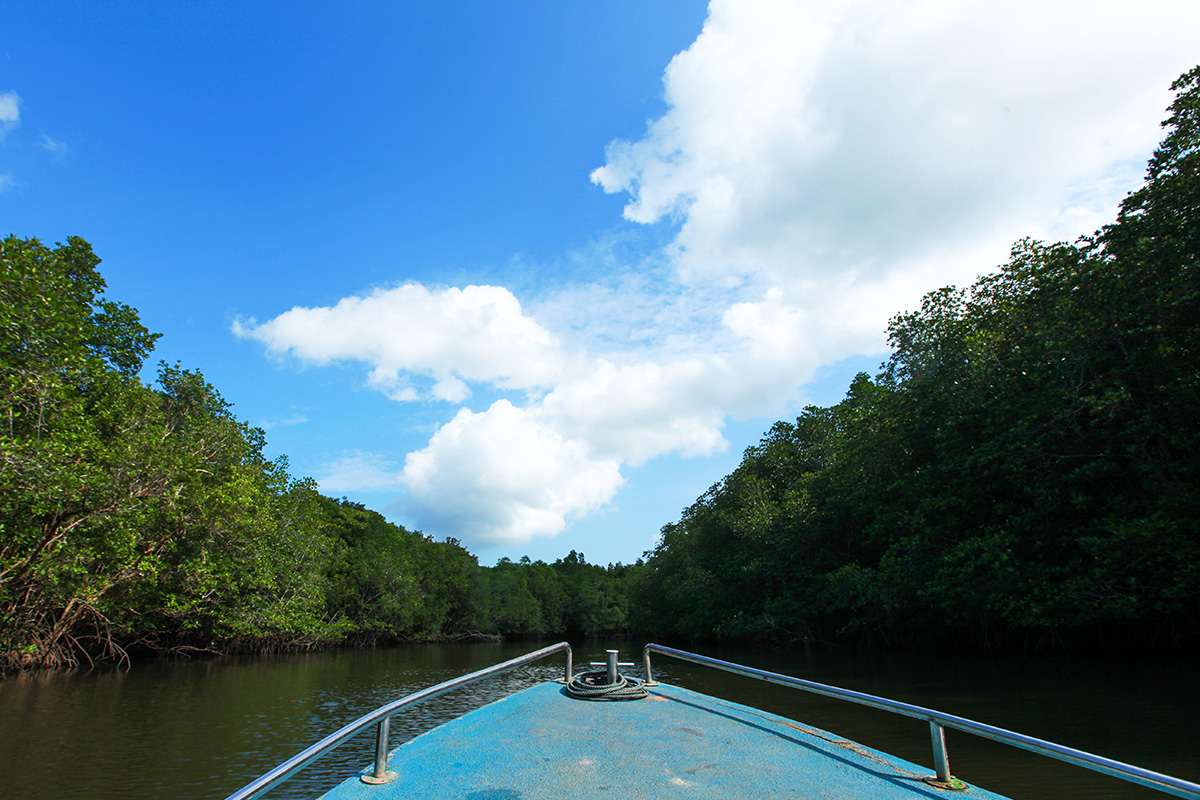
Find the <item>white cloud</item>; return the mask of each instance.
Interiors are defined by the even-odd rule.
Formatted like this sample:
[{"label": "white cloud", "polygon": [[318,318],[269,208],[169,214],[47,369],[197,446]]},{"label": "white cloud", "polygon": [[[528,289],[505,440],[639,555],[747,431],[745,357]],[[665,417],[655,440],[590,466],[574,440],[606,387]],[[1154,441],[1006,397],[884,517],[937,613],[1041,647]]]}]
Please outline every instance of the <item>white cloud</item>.
[{"label": "white cloud", "polygon": [[[629,193],[625,217],[642,224],[672,217],[681,223],[673,246],[682,279],[694,282],[745,277],[782,292],[780,299],[820,318],[820,328],[847,328],[840,299],[850,290],[872,304],[860,322],[873,329],[938,281],[965,281],[1003,260],[1013,239],[1029,234],[1072,239],[1111,219],[1116,202],[1135,182],[1156,139],[1170,81],[1193,63],[1200,6],[1163,1],[1146,4],[1010,2],[779,2],[775,0],[713,0],[703,33],[668,66],[663,85],[670,109],[637,142],[615,141],[592,179],[607,191]],[[842,352],[861,346],[864,331],[847,331]],[[904,280],[916,268],[923,280]]]},{"label": "white cloud", "polygon": [[[533,389],[550,385],[563,368],[561,352],[556,337],[521,312],[519,301],[506,289],[489,285],[431,290],[416,283],[393,289],[377,290],[367,297],[347,297],[333,307],[295,308],[263,324],[236,322],[235,334],[261,341],[278,354],[289,353],[305,361],[321,364],[341,360],[364,360],[373,366],[367,382],[398,400],[415,400],[423,396],[460,403],[471,394],[465,380],[490,383],[505,389]],[[408,373],[431,377],[434,383],[425,396],[409,383]]]},{"label": "white cloud", "polygon": [[[311,364],[353,360],[368,366],[368,384],[401,401],[438,400],[459,406],[422,449],[408,453],[398,479],[406,492],[405,509],[424,529],[477,544],[522,542],[560,532],[572,519],[608,504],[623,483],[622,470],[664,454],[706,455],[728,448],[721,431],[728,417],[778,416],[794,409],[817,368],[850,355],[881,353],[887,319],[939,285],[967,282],[1005,260],[1011,242],[1025,235],[1072,239],[1110,220],[1120,198],[1136,184],[1158,136],[1171,80],[1192,65],[1200,5],[1013,2],[784,2],[780,0],[713,0],[704,30],[690,48],[673,59],[663,79],[668,109],[637,142],[614,141],[592,179],[607,192],[629,194],[624,217],[637,224],[667,221],[675,235],[667,248],[637,251],[636,236],[612,237],[571,256],[596,264],[596,282],[554,289],[526,308],[502,286],[431,289],[414,283],[321,308],[295,308],[267,322],[235,325],[235,332]],[[355,455],[329,469],[331,485],[372,489],[385,485],[391,467]],[[524,391],[524,397],[470,409],[473,388]]]},{"label": "white cloud", "polygon": [[434,434],[426,448],[407,455],[402,477],[422,527],[446,531],[469,542],[487,544],[524,542],[534,537],[560,533],[569,515],[587,513],[609,502],[623,482],[618,459],[595,457],[584,442],[566,437],[539,419],[539,411],[519,408],[502,399],[480,414],[464,408]]},{"label": "white cloud", "polygon": [[727,447],[721,433],[725,411],[721,396],[729,371],[717,356],[662,363],[642,361],[621,365],[598,359],[587,375],[563,382],[541,401],[540,412],[549,423],[587,442],[591,450],[606,457],[637,464],[655,456],[675,451],[683,455],[707,455]]},{"label": "white cloud", "polygon": [[[264,324],[235,324],[236,333],[260,340],[273,349],[317,364],[339,359],[363,361],[375,387],[402,401],[418,396],[403,371],[421,368],[441,375],[430,397],[460,404],[467,390],[456,375],[506,388],[551,389],[527,395],[524,408],[503,399],[478,414],[466,408],[437,430],[424,449],[408,454],[400,481],[408,491],[408,510],[420,527],[477,542],[517,542],[560,532],[572,516],[589,513],[610,500],[623,481],[620,469],[672,451],[684,455],[707,455],[728,447],[720,431],[730,410],[765,408],[775,411],[808,373],[802,371],[783,381],[762,365],[796,367],[765,339],[772,331],[725,328],[722,337],[708,336],[714,348],[720,338],[728,350],[655,359],[621,357],[613,360],[555,346],[555,340],[528,318],[510,293],[491,287],[470,287],[501,302],[504,312],[489,315],[496,324],[483,331],[476,314],[446,313],[444,303],[456,306],[455,291],[432,292],[411,284],[400,289],[342,301],[332,308],[293,309]],[[395,475],[377,460],[353,453],[325,467],[318,481],[325,491],[375,490],[395,484]],[[468,346],[487,350],[493,360],[487,366]],[[462,384],[462,393],[446,389],[452,380]],[[818,365],[810,358],[806,371]],[[401,385],[412,394],[400,396]]]},{"label": "white cloud", "polygon": [[2,141],[5,135],[19,125],[20,119],[20,109],[21,101],[19,95],[14,91],[0,92],[0,141]]},{"label": "white cloud", "polygon": [[0,174],[0,193],[16,187],[19,183],[15,178],[15,177],[9,174]]}]

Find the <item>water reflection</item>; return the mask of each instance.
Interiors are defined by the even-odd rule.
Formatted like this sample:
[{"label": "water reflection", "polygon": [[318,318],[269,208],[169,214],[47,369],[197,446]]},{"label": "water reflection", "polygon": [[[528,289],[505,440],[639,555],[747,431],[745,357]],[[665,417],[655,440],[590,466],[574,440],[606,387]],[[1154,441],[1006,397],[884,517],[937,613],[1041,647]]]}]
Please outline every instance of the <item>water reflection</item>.
[{"label": "water reflection", "polygon": [[[28,676],[0,683],[0,797],[44,798],[222,797],[356,717],[406,694],[535,649],[542,643],[438,645],[138,665],[132,670]],[[797,652],[784,654],[706,649],[713,656],[943,710],[1194,780],[1200,779],[1200,685],[1193,662],[1036,661]],[[927,727],[922,723],[661,658],[655,662],[659,679],[779,713],[925,765],[929,763]],[[948,733],[952,770],[964,779],[1019,798],[1081,797],[1136,798],[1162,795],[963,734]],[[510,692],[562,676],[562,657],[557,656],[403,710],[391,722],[396,744]],[[312,798],[372,761],[373,737],[369,731],[347,743],[268,796]],[[576,644],[576,665],[602,659],[607,642]],[[622,643],[624,658],[636,661],[630,643]]]}]

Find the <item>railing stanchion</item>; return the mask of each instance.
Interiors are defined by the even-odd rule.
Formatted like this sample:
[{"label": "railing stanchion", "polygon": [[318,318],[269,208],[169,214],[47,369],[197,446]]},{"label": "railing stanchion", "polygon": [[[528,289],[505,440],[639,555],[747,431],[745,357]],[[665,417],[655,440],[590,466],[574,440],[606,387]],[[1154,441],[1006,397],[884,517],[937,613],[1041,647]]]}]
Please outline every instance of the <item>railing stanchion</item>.
[{"label": "railing stanchion", "polygon": [[651,660],[651,652],[648,644],[643,650],[643,661],[645,685],[650,686],[657,686],[658,684],[653,679]]},{"label": "railing stanchion", "polygon": [[387,757],[389,744],[390,716],[385,716],[378,722],[376,742],[376,753],[373,773],[369,775],[362,775],[361,780],[366,783],[375,785],[389,783],[397,779],[397,773],[387,770]]},{"label": "railing stanchion", "polygon": [[936,779],[943,783],[949,783],[954,780],[950,772],[948,757],[945,741],[944,729],[937,721],[929,720],[933,750]]},{"label": "railing stanchion", "polygon": [[389,741],[390,721],[390,717],[384,717],[378,724],[374,775],[377,779],[385,777],[387,762],[387,753]]}]

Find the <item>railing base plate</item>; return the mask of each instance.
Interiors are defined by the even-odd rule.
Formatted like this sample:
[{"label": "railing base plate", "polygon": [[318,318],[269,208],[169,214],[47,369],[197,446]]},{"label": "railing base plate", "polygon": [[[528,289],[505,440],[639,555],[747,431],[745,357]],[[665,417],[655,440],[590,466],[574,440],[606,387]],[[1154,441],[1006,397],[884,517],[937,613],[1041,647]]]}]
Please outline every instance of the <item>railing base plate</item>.
[{"label": "railing base plate", "polygon": [[921,779],[926,783],[936,788],[951,791],[963,791],[969,788],[968,784],[953,777],[948,781],[941,781],[935,776],[930,776]]},{"label": "railing base plate", "polygon": [[378,777],[373,774],[369,774],[360,776],[360,780],[364,783],[375,785],[381,785],[393,782],[398,778],[398,774],[393,771],[388,771],[382,776]]}]

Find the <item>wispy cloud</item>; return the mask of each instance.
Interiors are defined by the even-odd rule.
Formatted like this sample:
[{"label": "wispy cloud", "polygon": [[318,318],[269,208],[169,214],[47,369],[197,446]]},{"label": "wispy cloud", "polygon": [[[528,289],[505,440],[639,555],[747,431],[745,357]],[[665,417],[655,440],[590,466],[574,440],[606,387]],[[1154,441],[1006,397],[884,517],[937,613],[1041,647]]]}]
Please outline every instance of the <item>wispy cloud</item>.
[{"label": "wispy cloud", "polygon": [[339,457],[323,465],[316,479],[321,491],[331,494],[354,491],[395,490],[399,488],[397,464],[378,454],[357,450],[344,453]]},{"label": "wispy cloud", "polygon": [[301,414],[286,418],[266,420],[257,425],[265,431],[269,431],[280,428],[304,424],[308,422],[308,417]]},{"label": "wispy cloud", "polygon": [[39,145],[45,150],[54,156],[59,157],[65,156],[71,149],[66,142],[53,139],[44,132],[40,132],[39,139]]},{"label": "wispy cloud", "polygon": [[[444,401],[447,421],[398,469],[355,455],[329,470],[331,485],[400,483],[406,493],[405,510],[424,529],[476,543],[519,542],[560,532],[573,517],[600,509],[620,491],[627,468],[667,453],[706,455],[725,449],[725,419],[786,413],[820,366],[851,355],[882,352],[886,320],[938,285],[969,280],[1004,260],[1011,242],[1024,235],[1071,239],[1107,221],[1157,140],[1171,80],[1191,65],[1200,9],[1155,1],[1137,6],[1013,1],[972,4],[713,0],[703,31],[665,70],[666,112],[636,141],[614,141],[591,179],[605,191],[628,195],[624,216],[633,225],[669,225],[669,244],[637,250],[638,236],[612,237],[574,255],[594,265],[595,282],[545,292],[525,305],[505,286],[434,288],[411,284],[322,307],[294,308],[264,323],[238,322],[234,331],[308,363],[362,362],[371,385],[399,401]],[[522,394],[472,408],[478,388]],[[1169,5],[1175,25],[1159,25]]]},{"label": "wispy cloud", "polygon": [[18,126],[20,121],[20,109],[21,101],[19,95],[14,91],[0,92],[0,142],[10,132]]}]

